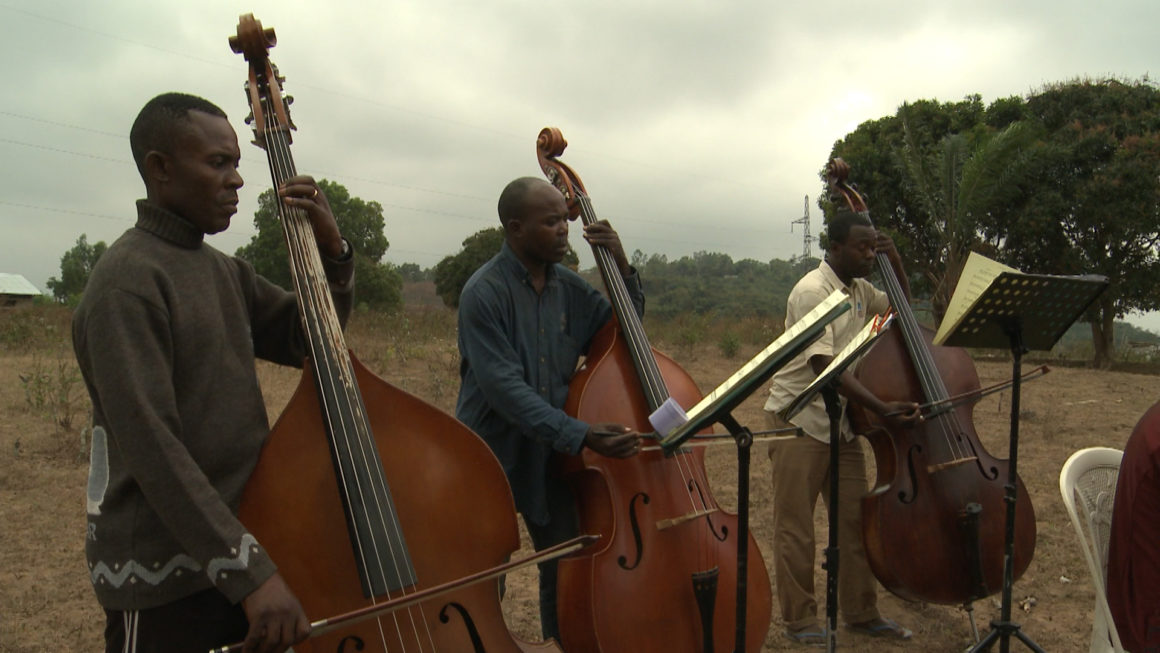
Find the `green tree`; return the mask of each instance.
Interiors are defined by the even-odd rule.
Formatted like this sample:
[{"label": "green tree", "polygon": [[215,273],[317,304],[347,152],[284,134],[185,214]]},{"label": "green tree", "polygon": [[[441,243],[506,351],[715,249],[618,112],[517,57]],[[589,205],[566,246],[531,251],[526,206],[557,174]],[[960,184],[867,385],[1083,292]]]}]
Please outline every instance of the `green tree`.
[{"label": "green tree", "polygon": [[931,303],[936,319],[941,320],[955,288],[970,250],[985,249],[980,233],[980,219],[986,217],[993,221],[1006,221],[1026,196],[1024,181],[1032,168],[1029,159],[1036,132],[1032,126],[1022,122],[1011,123],[1001,130],[972,138],[960,132],[942,137],[936,149],[925,155],[921,146],[915,143],[904,112],[903,123],[905,137],[903,147],[896,152],[901,173],[903,193],[917,222],[926,226],[922,241],[927,246],[912,254],[918,263],[916,272],[923,275],[931,291]]},{"label": "green tree", "polygon": [[[323,179],[317,183],[326,196],[342,234],[350,242],[354,253],[356,282],[356,302],[378,310],[394,310],[402,305],[402,277],[397,267],[379,262],[389,247],[384,231],[383,208],[377,201],[366,201],[354,196],[341,184]],[[261,193],[253,221],[258,233],[245,245],[237,250],[236,255],[250,262],[258,273],[284,288],[291,289],[289,261],[278,211],[277,196],[272,188]]]},{"label": "green tree", "polygon": [[417,282],[429,280],[432,272],[428,270],[421,269],[419,265],[415,263],[408,262],[398,266],[398,270],[404,281],[409,282]]},{"label": "green tree", "polygon": [[1130,83],[1117,80],[1076,81],[1050,86],[1025,98],[1000,98],[984,109],[977,95],[952,104],[923,101],[902,105],[896,115],[865,122],[835,145],[832,153],[848,161],[879,227],[892,234],[910,270],[920,275],[920,282],[911,284],[919,295],[928,294],[937,313],[953,291],[967,249],[977,249],[1027,271],[1054,274],[1098,273],[1108,277],[1112,285],[1083,318],[1091,324],[1095,363],[1102,366],[1114,359],[1114,320],[1131,311],[1160,309],[1160,262],[1156,251],[1160,230],[1156,144],[1160,128],[1160,90],[1146,79]]},{"label": "green tree", "polygon": [[[894,115],[866,122],[835,144],[830,157],[841,157],[852,167],[851,180],[866,200],[875,224],[893,237],[910,273],[920,279],[911,285],[917,293],[936,296],[944,306],[957,278],[963,249],[976,241],[966,204],[973,201],[969,193],[964,197],[959,191],[967,162],[988,137],[989,131],[984,121],[987,114],[979,95],[970,95],[960,102],[948,103],[926,100],[902,104]],[[948,256],[953,257],[951,271],[948,276]],[[834,210],[823,200],[823,209]]]},{"label": "green tree", "polygon": [[1091,325],[1095,365],[1105,367],[1115,359],[1114,321],[1133,311],[1155,310],[1160,303],[1160,89],[1146,79],[1131,83],[1112,79],[1092,81],[1083,80],[1049,86],[1027,100],[1027,117],[1046,132],[1036,152],[1037,180],[1018,220],[989,221],[983,226],[994,240],[1003,242],[1007,261],[1024,270],[1060,274],[1100,274],[1108,277],[1110,285],[1084,317]]},{"label": "green tree", "polygon": [[[462,241],[462,249],[458,253],[443,258],[432,270],[436,291],[446,306],[457,308],[460,295],[464,286],[472,274],[481,266],[500,251],[505,238],[503,227],[494,227],[481,230]],[[570,245],[561,263],[574,270],[578,269],[579,258]]]},{"label": "green tree", "polygon": [[97,261],[108,247],[103,240],[89,246],[86,234],[80,234],[75,245],[62,256],[60,264],[61,272],[60,278],[52,277],[46,283],[56,301],[63,304],[74,305],[79,301],[93,268]]},{"label": "green tree", "polygon": [[500,251],[504,238],[504,231],[502,227],[494,227],[479,231],[462,241],[462,249],[456,254],[445,257],[433,268],[433,275],[436,291],[446,305],[453,308],[458,306],[459,297],[466,282],[477,269]]}]

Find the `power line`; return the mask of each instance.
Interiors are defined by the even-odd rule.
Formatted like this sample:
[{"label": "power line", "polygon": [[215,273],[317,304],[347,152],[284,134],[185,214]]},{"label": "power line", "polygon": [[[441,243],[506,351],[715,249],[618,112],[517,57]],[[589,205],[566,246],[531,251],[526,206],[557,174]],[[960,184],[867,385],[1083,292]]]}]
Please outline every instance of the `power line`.
[{"label": "power line", "polygon": [[204,59],[173,50],[156,46],[126,38],[121,36],[39,14],[5,4],[0,4],[0,8],[7,9],[37,19],[66,26],[80,31],[89,32],[110,39],[138,46],[204,63],[226,68],[233,68],[233,66],[221,62]]},{"label": "power line", "polygon": [[37,149],[76,156],[125,164],[131,164],[133,162],[120,159],[84,153],[32,143],[3,138],[0,138],[0,142],[7,143]]},{"label": "power line", "polygon": [[[338,180],[355,180],[380,185],[444,196],[488,202],[493,201],[488,198],[384,181],[384,180],[348,175],[315,169],[307,169],[305,173]],[[34,121],[72,129],[105,135],[127,140],[126,136],[119,134],[72,124],[48,120],[0,110],[0,114],[20,119]],[[93,158],[124,163],[133,163],[122,159],[109,158],[55,147],[22,141],[0,138],[0,142],[89,158]]]},{"label": "power line", "polygon": [[[6,201],[0,200],[1,205],[33,210],[94,217],[124,223],[135,223],[137,219],[134,212],[119,216],[72,209]],[[212,234],[216,237],[223,236],[234,238],[249,238],[257,234],[254,232],[246,232],[235,229],[217,234]]]},{"label": "power line", "polygon": [[[389,182],[376,179],[353,176],[307,168],[302,172],[322,176],[341,182],[351,179],[385,186],[483,202],[491,202],[487,198]],[[96,155],[60,148],[10,139],[0,138],[1,142],[68,155],[133,165],[132,161]],[[427,214],[440,215],[474,221],[490,222],[494,219],[434,209],[429,209],[395,203],[379,201],[381,206]],[[705,227],[700,224],[678,223],[668,221],[634,217],[631,222],[661,225],[665,227]],[[698,245],[704,243],[670,239],[652,238],[657,241],[691,245]],[[750,227],[746,230],[757,233],[771,232],[775,230]],[[87,129],[82,127],[60,123],[53,123],[76,129]],[[610,215],[609,219],[617,219],[616,215]]]},{"label": "power line", "polygon": [[7,111],[0,110],[0,115],[4,115],[30,121],[40,122],[40,123],[69,128],[118,138],[124,140],[128,139],[125,135],[117,133],[70,124],[29,116]]},{"label": "power line", "polygon": [[[416,111],[363,96],[356,95],[332,89],[305,81],[297,80],[291,84],[295,87],[312,89],[331,96],[352,100],[424,118],[430,120],[459,126],[464,128],[506,137],[524,144],[527,140],[526,136],[421,111]],[[235,65],[194,56],[178,51],[153,45],[114,34],[73,23],[0,3],[0,8],[6,9],[34,18],[114,40],[150,49],[221,68],[237,69]],[[720,178],[692,172],[659,166],[649,163],[602,153],[595,150],[580,148],[573,148],[573,152],[588,152],[600,158],[612,161],[616,161],[643,169],[662,171],[679,174],[688,177],[746,187],[755,186],[735,179]]]},{"label": "power line", "polygon": [[124,222],[130,222],[136,219],[123,216],[114,216],[86,211],[49,207],[38,205],[27,204],[0,200],[0,205],[29,209],[33,209],[58,213],[64,213],[88,216],[117,221]]},{"label": "power line", "polygon": [[[118,35],[3,4],[0,7],[36,19],[133,45],[224,68],[235,69],[235,65],[189,55],[182,52],[122,37]],[[304,82],[294,82],[297,87],[313,89],[327,95],[361,102],[425,118],[502,136],[523,142],[523,136],[474,124],[388,104],[381,101],[338,91]],[[443,196],[486,202],[493,201],[488,198],[400,184],[375,179],[316,171],[337,180],[351,179],[374,184]],[[33,143],[1,138],[0,142],[87,158],[131,164],[128,160],[111,158]],[[434,209],[428,209],[394,203],[380,203],[395,209],[476,221],[492,222],[494,218],[467,215]],[[125,136],[98,129],[34,117],[7,111],[0,111],[1,115],[121,138]],[[653,170],[667,170],[663,167],[574,147],[573,151],[588,152],[598,157]],[[701,224],[678,223],[634,217],[632,222],[654,224],[669,228],[678,227],[705,227]],[[650,237],[650,241],[707,247],[707,242]],[[750,185],[737,181],[678,171],[685,175],[715,181],[725,181],[737,185]],[[749,227],[746,231],[761,232],[774,230]],[[46,207],[40,207],[46,210],[56,210]]]}]

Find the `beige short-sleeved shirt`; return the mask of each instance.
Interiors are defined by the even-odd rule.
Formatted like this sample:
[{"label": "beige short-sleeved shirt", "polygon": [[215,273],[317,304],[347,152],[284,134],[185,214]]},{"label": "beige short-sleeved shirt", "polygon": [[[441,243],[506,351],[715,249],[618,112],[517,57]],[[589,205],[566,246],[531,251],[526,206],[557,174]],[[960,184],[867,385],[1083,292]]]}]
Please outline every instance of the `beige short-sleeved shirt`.
[{"label": "beige short-sleeved shirt", "polygon": [[[788,298],[785,325],[787,329],[803,317],[836,290],[840,290],[850,297],[851,309],[828,324],[822,336],[773,376],[769,397],[764,406],[765,411],[776,412],[787,405],[804,390],[817,376],[808,362],[813,355],[835,356],[854,338],[870,317],[886,312],[889,307],[887,295],[864,279],[853,279],[851,286],[845,286],[827,262],[823,260],[816,269],[806,274],[793,288]],[[822,442],[829,443],[830,425],[820,393],[790,421],[808,435]],[[841,397],[842,408],[841,432],[846,440],[852,440],[854,435],[845,411],[846,399]]]}]

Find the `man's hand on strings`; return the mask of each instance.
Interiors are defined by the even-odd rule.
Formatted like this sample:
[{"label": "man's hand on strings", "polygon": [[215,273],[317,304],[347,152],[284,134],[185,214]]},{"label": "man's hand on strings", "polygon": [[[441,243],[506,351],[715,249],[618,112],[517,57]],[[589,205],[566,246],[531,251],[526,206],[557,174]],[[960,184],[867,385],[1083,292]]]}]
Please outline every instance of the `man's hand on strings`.
[{"label": "man's hand on strings", "polygon": [[585,438],[585,446],[604,456],[620,458],[627,458],[639,453],[641,442],[639,433],[623,425],[610,423],[591,424]]},{"label": "man's hand on strings", "polygon": [[615,261],[623,276],[628,276],[631,272],[631,268],[618,235],[607,220],[601,220],[584,226],[583,237],[592,245],[604,246],[613,256]]},{"label": "man's hand on strings", "polygon": [[338,259],[343,253],[343,243],[341,234],[326,197],[313,178],[307,175],[298,175],[287,180],[278,188],[278,195],[287,206],[302,209],[310,220],[320,252],[332,259]]}]

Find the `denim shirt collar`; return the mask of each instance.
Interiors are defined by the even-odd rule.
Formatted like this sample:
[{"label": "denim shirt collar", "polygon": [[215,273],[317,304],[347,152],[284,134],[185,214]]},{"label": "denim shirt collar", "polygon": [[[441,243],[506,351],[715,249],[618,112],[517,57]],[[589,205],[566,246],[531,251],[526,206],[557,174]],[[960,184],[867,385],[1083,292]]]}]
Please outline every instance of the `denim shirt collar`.
[{"label": "denim shirt collar", "polygon": [[[511,274],[527,287],[534,289],[530,272],[518,257],[505,238],[500,251],[500,260],[505,270]],[[557,268],[558,264],[554,263],[546,266],[544,290],[559,284]]]}]

